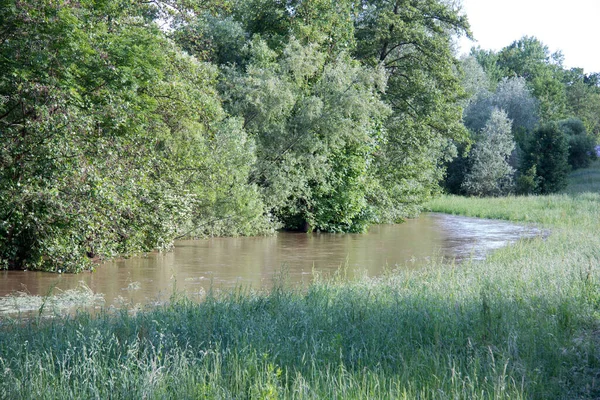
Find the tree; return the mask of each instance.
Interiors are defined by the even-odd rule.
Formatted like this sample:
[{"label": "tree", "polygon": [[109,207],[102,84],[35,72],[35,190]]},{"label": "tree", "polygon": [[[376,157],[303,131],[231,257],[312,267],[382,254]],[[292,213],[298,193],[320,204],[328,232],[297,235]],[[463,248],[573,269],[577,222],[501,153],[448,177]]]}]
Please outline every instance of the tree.
[{"label": "tree", "polygon": [[[262,208],[254,187],[247,184],[248,167],[253,162],[251,141],[229,135],[232,123],[227,123],[214,87],[217,72],[212,66],[184,54],[157,25],[155,3],[134,3],[111,0],[102,2],[34,1],[4,2],[0,8],[3,24],[0,40],[0,141],[0,262],[1,267],[74,271],[92,267],[91,259],[169,247],[175,237],[208,220],[202,218],[208,207],[222,219],[245,203],[240,214],[249,216]],[[236,150],[226,155],[214,150],[216,146]],[[260,221],[260,213],[248,221]]]},{"label": "tree", "polygon": [[[351,1],[332,2],[327,0],[295,1],[254,0],[233,3],[233,18],[244,26],[251,41],[249,47],[252,59],[241,68],[226,68],[224,83],[221,88],[230,113],[244,117],[246,127],[257,140],[257,166],[252,179],[261,187],[269,212],[281,218],[286,226],[300,228],[306,222],[313,227],[325,230],[355,230],[364,228],[366,222],[397,221],[417,211],[420,204],[438,190],[443,173],[442,158],[447,154],[449,137],[462,141],[467,133],[460,122],[461,110],[456,101],[463,96],[459,81],[455,75],[455,63],[450,44],[453,32],[464,32],[467,28],[466,19],[445,2],[430,0],[413,2]],[[315,90],[324,85],[325,71],[333,81],[346,82],[345,95],[337,94],[338,107],[327,103]],[[331,122],[354,131],[362,138],[367,130],[371,139],[348,143],[345,139],[332,141],[322,134],[326,129],[333,137],[344,138],[327,124]],[[363,110],[341,111],[350,104],[348,95],[363,99]],[[368,71],[379,82],[366,84],[364,73],[356,71]],[[344,70],[353,81],[332,77]],[[356,128],[344,124],[349,117],[360,123]],[[338,119],[324,118],[321,108],[330,107],[329,115]],[[364,95],[352,90],[363,86]],[[381,100],[394,110],[391,114]],[[375,113],[370,105],[378,106]]]},{"label": "tree", "polygon": [[467,106],[478,98],[489,94],[491,87],[491,82],[482,66],[480,65],[475,57],[469,56],[461,59],[460,66],[461,85],[466,93],[465,99],[462,102],[463,108]]},{"label": "tree", "polygon": [[491,50],[485,50],[478,46],[471,48],[470,52],[470,56],[475,58],[479,64],[483,69],[488,77],[490,81],[490,85],[492,90],[494,90],[496,85],[505,75],[504,73],[498,64],[498,54]]},{"label": "tree", "polygon": [[267,42],[270,48],[279,51],[287,44],[291,36],[305,44],[309,43],[323,45],[326,52],[334,56],[341,51],[351,51],[354,45],[354,28],[352,19],[353,11],[357,6],[358,0],[341,0],[337,1],[325,0],[290,0],[286,1],[274,0],[238,0],[232,2],[232,10],[231,14],[234,20],[239,21],[250,36],[257,35]]},{"label": "tree", "polygon": [[304,45],[293,37],[281,53],[270,48],[266,42],[256,38],[251,44],[251,59],[245,71],[228,68],[222,89],[229,111],[244,118],[245,127],[257,142],[257,161],[252,173],[252,180],[260,186],[268,212],[276,216],[287,228],[332,231],[363,231],[372,219],[367,198],[373,185],[373,158],[382,140],[380,126],[389,109],[379,98],[381,89],[385,87],[385,76],[381,70],[364,67],[343,52],[329,62],[329,55],[317,44]]},{"label": "tree", "polygon": [[363,0],[355,18],[356,45],[355,56],[369,66],[383,65],[389,77],[384,99],[392,107],[393,113],[384,125],[386,137],[374,160],[377,166],[378,188],[376,197],[372,200],[379,211],[378,221],[397,221],[417,211],[421,203],[439,190],[439,183],[443,177],[443,165],[449,149],[449,138],[464,142],[467,133],[461,122],[461,108],[458,101],[465,96],[455,72],[457,60],[453,57],[451,42],[453,34],[468,34],[468,24],[465,17],[455,8],[445,2],[435,0],[401,1]]},{"label": "tree", "polygon": [[469,195],[482,196],[495,196],[504,195],[512,190],[512,176],[515,170],[508,164],[508,159],[515,147],[511,131],[511,122],[504,111],[499,109],[494,109],[481,134],[482,138],[474,146],[469,156],[471,160],[471,167],[462,185],[464,191]]},{"label": "tree", "polygon": [[227,64],[243,64],[245,55],[244,48],[248,41],[248,36],[241,23],[230,17],[221,18],[208,14],[204,14],[199,16],[191,22],[178,27],[173,34],[173,38],[184,50],[198,58],[218,65]]},{"label": "tree", "polygon": [[474,132],[481,131],[489,119],[494,108],[500,108],[504,110],[512,121],[512,127],[515,137],[520,139],[534,128],[538,121],[537,113],[538,111],[538,103],[527,86],[525,79],[517,77],[515,78],[504,78],[499,82],[495,93],[491,93],[486,91],[480,91],[478,95],[472,101],[465,110],[464,124]]},{"label": "tree", "polygon": [[585,74],[582,69],[575,68],[570,70],[565,73],[565,81],[567,96],[568,109],[571,115],[582,120],[587,131],[597,139],[600,137],[600,113],[597,112],[600,108],[600,87],[597,74]]},{"label": "tree", "polygon": [[581,120],[574,118],[569,119],[558,122],[559,126],[563,133],[567,138],[569,146],[568,158],[568,162],[572,169],[587,168],[591,161],[596,159],[596,154],[595,147],[596,143],[595,139],[587,134],[584,124]]},{"label": "tree", "polygon": [[540,119],[546,122],[553,121],[566,117],[566,93],[563,83],[562,54],[558,52],[551,54],[547,46],[536,38],[526,36],[502,49],[498,54],[497,66],[503,71],[505,77],[521,77],[525,78],[532,90],[533,95],[540,101]]},{"label": "tree", "polygon": [[568,159],[568,142],[566,137],[556,123],[550,123],[538,127],[533,133],[526,148],[524,159],[521,168],[521,175],[528,177],[527,179],[534,187],[521,189],[536,193],[543,194],[555,193],[566,187],[569,168]]}]

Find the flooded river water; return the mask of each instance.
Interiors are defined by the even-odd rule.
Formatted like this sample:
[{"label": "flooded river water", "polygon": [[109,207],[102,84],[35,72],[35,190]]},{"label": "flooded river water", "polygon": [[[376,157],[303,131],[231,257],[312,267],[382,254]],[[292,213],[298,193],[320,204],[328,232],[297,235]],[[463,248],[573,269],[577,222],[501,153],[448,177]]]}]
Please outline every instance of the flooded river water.
[{"label": "flooded river water", "polygon": [[283,271],[290,282],[305,285],[312,280],[314,272],[328,276],[343,267],[349,276],[365,273],[370,276],[380,275],[385,269],[404,268],[419,268],[431,257],[460,261],[470,258],[483,259],[490,251],[522,238],[540,234],[539,230],[506,222],[430,213],[398,225],[374,225],[367,234],[337,234],[281,232],[271,237],[216,238],[192,241],[177,241],[173,252],[156,253],[103,263],[95,271],[75,275],[22,271],[0,271],[0,314],[13,313],[20,307],[16,302],[10,307],[7,295],[14,299],[25,294],[37,296],[68,294],[81,287],[87,287],[86,292],[101,300],[101,306],[150,304],[167,300],[174,291],[184,292],[191,297],[201,294],[210,288],[226,290],[238,286],[257,288],[268,288],[276,275]]}]

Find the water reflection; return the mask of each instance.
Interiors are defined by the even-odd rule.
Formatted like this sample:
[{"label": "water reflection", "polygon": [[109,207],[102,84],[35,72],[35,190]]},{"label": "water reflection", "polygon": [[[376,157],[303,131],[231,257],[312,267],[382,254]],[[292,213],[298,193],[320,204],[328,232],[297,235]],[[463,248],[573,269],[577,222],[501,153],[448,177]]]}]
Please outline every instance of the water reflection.
[{"label": "water reflection", "polygon": [[490,251],[520,238],[540,234],[537,229],[504,222],[438,214],[424,214],[420,218],[398,225],[382,225],[372,227],[368,234],[312,234],[283,232],[274,237],[230,238],[216,238],[198,241],[178,241],[172,253],[153,253],[125,260],[111,261],[99,266],[95,272],[76,275],[59,275],[46,273],[10,271],[0,272],[0,297],[20,290],[33,295],[44,296],[52,287],[54,294],[78,287],[83,282],[95,293],[103,293],[106,305],[125,303],[130,304],[143,304],[166,300],[175,291],[184,291],[192,296],[209,288],[226,289],[237,286],[270,287],[273,277],[283,269],[292,282],[300,284],[309,283],[315,271],[328,276],[344,266],[350,276],[364,272],[371,276],[381,274],[385,268],[418,268],[430,257],[444,257],[449,259],[482,258]]}]

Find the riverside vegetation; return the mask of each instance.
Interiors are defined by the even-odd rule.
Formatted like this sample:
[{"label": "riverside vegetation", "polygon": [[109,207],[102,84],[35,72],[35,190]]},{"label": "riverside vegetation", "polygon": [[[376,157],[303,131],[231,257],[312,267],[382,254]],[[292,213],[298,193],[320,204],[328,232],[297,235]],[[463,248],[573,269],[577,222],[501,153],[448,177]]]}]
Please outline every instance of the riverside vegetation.
[{"label": "riverside vegetation", "polygon": [[572,173],[566,193],[553,195],[497,198],[442,197],[427,204],[431,210],[538,224],[551,232],[548,236],[522,241],[494,252],[484,261],[460,264],[440,260],[419,271],[395,270],[380,278],[318,280],[305,289],[289,287],[282,278],[269,293],[253,293],[242,289],[219,295],[210,292],[200,304],[177,298],[170,304],[133,315],[127,312],[94,316],[83,314],[46,320],[3,320],[0,326],[0,398],[239,398],[262,399],[266,398],[545,399],[592,399],[600,397],[600,227],[600,165]]},{"label": "riverside vegetation", "polygon": [[459,1],[435,0],[81,0],[0,0],[0,268],[71,272],[94,268],[99,260],[171,247],[176,238],[268,234],[279,228],[331,232],[364,232],[370,224],[396,222],[419,213],[424,202],[439,194],[441,182],[449,193],[483,196],[523,193],[548,194],[562,189],[569,169],[588,166],[600,128],[600,75],[563,67],[561,53],[553,53],[537,38],[524,37],[497,52],[474,48],[468,58],[456,58],[454,38],[471,34]]},{"label": "riverside vegetation", "polygon": [[[416,213],[444,187],[447,192],[496,198],[441,197],[426,204],[430,210],[535,223],[552,232],[548,237],[525,241],[493,253],[487,260],[456,265],[440,260],[415,273],[400,269],[375,279],[318,281],[304,289],[287,286],[284,279],[268,294],[240,290],[226,295],[209,293],[200,305],[183,298],[145,312],[0,321],[0,398],[588,398],[600,398],[599,167],[589,167],[600,130],[600,75],[563,67],[561,53],[552,54],[539,40],[527,36],[496,52],[473,48],[470,57],[458,60],[452,50],[453,37],[471,34],[459,2],[440,0],[172,0],[138,1],[0,0],[0,268],[74,272],[94,268],[94,260],[170,247],[177,237],[265,234],[279,228],[361,233],[372,223],[396,222]],[[514,193],[539,195],[515,198]]]}]

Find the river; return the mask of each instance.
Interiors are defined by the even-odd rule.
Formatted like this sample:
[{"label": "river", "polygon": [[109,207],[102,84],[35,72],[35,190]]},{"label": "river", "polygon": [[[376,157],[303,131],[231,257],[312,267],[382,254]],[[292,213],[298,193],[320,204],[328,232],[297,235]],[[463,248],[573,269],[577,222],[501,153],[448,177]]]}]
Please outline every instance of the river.
[{"label": "river", "polygon": [[[538,229],[506,222],[432,213],[395,225],[379,225],[371,227],[367,234],[337,234],[280,232],[276,235],[267,237],[216,238],[204,240],[186,240],[176,242],[174,250],[166,253],[151,253],[126,259],[110,261],[97,266],[96,271],[74,275],[24,271],[0,271],[0,314],[38,309],[43,296],[64,298],[65,308],[77,301],[78,293],[88,300],[92,298],[96,306],[124,306],[133,307],[164,302],[175,292],[185,292],[190,298],[199,297],[209,289],[226,290],[236,287],[269,288],[275,277],[283,273],[289,283],[301,285],[309,284],[315,273],[329,277],[342,267],[349,277],[364,274],[376,276],[394,268],[419,268],[432,258],[460,263],[466,259],[482,259],[491,251],[520,239],[541,234]],[[26,300],[37,297],[37,303]]]}]

